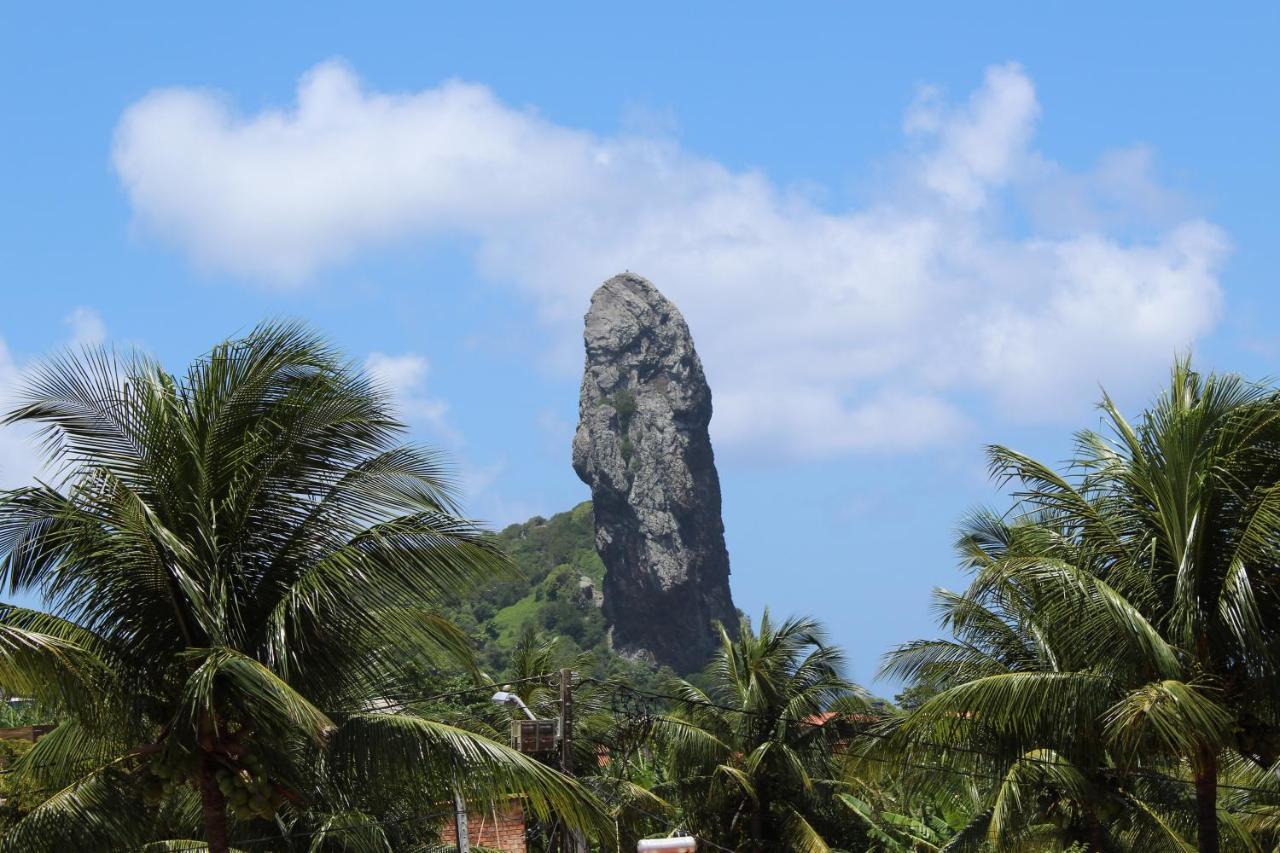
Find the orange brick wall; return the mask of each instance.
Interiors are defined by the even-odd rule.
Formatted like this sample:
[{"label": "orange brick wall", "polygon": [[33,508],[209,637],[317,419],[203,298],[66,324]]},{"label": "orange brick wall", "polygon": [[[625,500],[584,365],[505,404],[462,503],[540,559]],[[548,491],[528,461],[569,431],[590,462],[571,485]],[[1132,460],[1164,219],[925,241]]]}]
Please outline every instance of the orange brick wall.
[{"label": "orange brick wall", "polygon": [[[511,853],[526,853],[525,834],[525,824],[522,804],[516,799],[505,806],[485,811],[468,811],[468,833],[471,844],[497,849]],[[440,833],[442,844],[456,846],[457,840],[455,828],[452,820],[448,820]]]}]

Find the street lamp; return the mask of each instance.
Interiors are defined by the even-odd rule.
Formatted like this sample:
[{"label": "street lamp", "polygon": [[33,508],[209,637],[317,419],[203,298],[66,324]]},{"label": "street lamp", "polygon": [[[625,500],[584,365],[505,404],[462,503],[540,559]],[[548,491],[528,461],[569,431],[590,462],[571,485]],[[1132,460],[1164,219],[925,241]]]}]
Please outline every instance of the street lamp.
[{"label": "street lamp", "polygon": [[501,690],[492,695],[492,702],[499,705],[514,705],[520,708],[530,720],[538,719],[517,694],[503,690]]}]

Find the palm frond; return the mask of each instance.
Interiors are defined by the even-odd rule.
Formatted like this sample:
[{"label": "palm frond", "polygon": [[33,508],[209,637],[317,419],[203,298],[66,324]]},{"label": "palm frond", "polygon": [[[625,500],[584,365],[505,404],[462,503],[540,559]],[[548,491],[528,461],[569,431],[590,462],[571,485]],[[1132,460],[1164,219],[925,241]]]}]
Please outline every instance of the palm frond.
[{"label": "palm frond", "polygon": [[613,826],[599,800],[571,779],[506,746],[452,726],[410,715],[358,714],[345,719],[335,735],[332,749],[336,770],[361,785],[377,789],[399,788],[419,791],[440,802],[460,792],[469,803],[499,802],[511,797],[520,797],[543,820],[554,814],[565,824],[599,838],[610,838]]}]

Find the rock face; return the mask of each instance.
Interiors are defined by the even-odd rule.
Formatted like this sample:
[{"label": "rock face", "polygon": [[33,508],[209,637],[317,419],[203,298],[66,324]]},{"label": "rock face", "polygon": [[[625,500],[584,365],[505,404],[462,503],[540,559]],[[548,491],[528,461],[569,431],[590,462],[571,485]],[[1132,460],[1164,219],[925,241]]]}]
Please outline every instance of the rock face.
[{"label": "rock face", "polygon": [[719,620],[732,630],[738,619],[729,590],[729,565],[721,517],[721,493],[708,431],[712,411],[711,394],[686,323],[677,309],[650,283],[637,275],[623,274],[610,279],[593,294],[585,325],[586,364],[581,388],[580,419],[573,445],[573,469],[592,489],[597,549],[607,569],[604,584],[604,612],[615,649],[631,654],[648,654],[683,673],[697,669],[708,660],[717,642],[711,621]]}]

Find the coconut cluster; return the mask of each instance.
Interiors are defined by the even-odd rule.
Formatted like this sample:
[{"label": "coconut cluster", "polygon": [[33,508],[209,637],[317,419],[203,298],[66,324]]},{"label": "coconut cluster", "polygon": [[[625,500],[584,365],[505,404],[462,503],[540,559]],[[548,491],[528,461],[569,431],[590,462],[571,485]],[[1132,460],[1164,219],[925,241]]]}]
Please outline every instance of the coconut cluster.
[{"label": "coconut cluster", "polygon": [[[244,821],[254,818],[272,819],[286,799],[268,779],[259,757],[252,753],[241,753],[236,759],[218,758],[222,766],[215,771],[216,784],[237,818]],[[180,750],[166,750],[153,757],[149,764],[151,777],[144,785],[143,793],[147,803],[154,804],[184,786],[194,787],[201,769],[202,756],[197,753]]]},{"label": "coconut cluster", "polygon": [[238,819],[245,820],[255,817],[271,819],[286,800],[264,774],[261,762],[256,754],[249,753],[240,756],[238,766],[220,768],[216,773],[216,779],[220,790],[228,801]]}]

